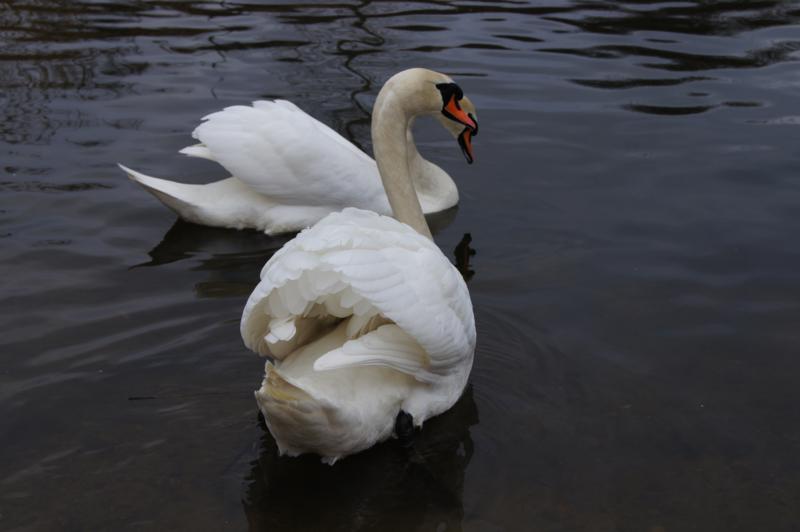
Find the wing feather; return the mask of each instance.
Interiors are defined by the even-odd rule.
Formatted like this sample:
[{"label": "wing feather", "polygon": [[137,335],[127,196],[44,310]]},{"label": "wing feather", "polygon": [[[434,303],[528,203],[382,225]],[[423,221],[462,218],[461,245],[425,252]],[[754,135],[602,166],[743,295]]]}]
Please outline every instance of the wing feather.
[{"label": "wing feather", "polygon": [[[372,308],[394,323],[393,328],[383,325],[320,358],[314,368],[321,370],[364,365],[382,365],[413,375],[416,379],[428,382],[437,375],[443,376],[472,358],[475,345],[475,325],[469,294],[461,276],[435,244],[409,227],[391,218],[356,209],[346,209],[340,213],[331,214],[313,227],[302,232],[271,258],[262,272],[262,280],[249,299],[242,317],[242,335],[248,347],[262,353],[262,340],[268,327],[267,312],[261,300],[274,291],[288,293],[280,298],[282,305],[294,310],[328,295],[330,304],[342,315],[343,306],[368,314]],[[303,282],[307,292],[301,294],[292,283]]]},{"label": "wing feather", "polygon": [[435,382],[437,377],[428,370],[427,358],[422,348],[406,333],[398,325],[389,324],[380,326],[375,330],[355,340],[350,340],[340,347],[325,354],[314,363],[314,370],[321,371],[360,366],[379,366],[388,367],[412,375],[418,380],[425,382]]},{"label": "wing feather", "polygon": [[213,159],[254,190],[282,204],[342,208],[349,206],[388,212],[388,202],[381,186],[376,164],[369,156],[331,129],[286,100],[252,102],[252,106],[236,105],[208,115],[192,134],[203,146],[184,148],[183,153]]}]

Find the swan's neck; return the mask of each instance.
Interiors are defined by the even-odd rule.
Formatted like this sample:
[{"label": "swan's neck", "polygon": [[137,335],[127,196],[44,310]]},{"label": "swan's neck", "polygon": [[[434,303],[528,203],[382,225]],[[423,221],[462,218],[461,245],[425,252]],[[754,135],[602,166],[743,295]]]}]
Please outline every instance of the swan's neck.
[{"label": "swan's neck", "polygon": [[421,234],[431,238],[431,234],[423,213],[411,176],[409,161],[410,149],[417,150],[407,144],[407,132],[411,120],[417,113],[414,108],[415,102],[413,96],[404,94],[403,88],[389,80],[379,94],[373,109],[372,126],[373,149],[383,185],[395,218],[411,227]]},{"label": "swan's neck", "polygon": [[447,209],[458,203],[458,188],[450,175],[437,165],[426,159],[417,150],[412,131],[414,121],[413,117],[409,124],[406,135],[408,166],[416,192],[424,212],[436,212]]}]

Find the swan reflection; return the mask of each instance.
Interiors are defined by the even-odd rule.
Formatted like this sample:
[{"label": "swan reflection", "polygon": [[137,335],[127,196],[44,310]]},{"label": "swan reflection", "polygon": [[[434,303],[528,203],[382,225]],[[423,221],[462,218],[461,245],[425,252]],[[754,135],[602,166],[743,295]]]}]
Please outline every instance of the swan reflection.
[{"label": "swan reflection", "polygon": [[470,259],[476,254],[476,250],[471,247],[472,238],[470,233],[465,233],[459,243],[454,250],[455,263],[456,267],[464,278],[465,282],[469,282],[475,274],[475,270],[471,269]]},{"label": "swan reflection", "polygon": [[187,259],[193,259],[191,266],[187,268],[205,278],[195,281],[194,288],[198,297],[235,297],[248,295],[258,281],[260,270],[266,262],[292,235],[269,236],[253,230],[234,230],[201,226],[177,219],[158,244],[148,252],[150,260],[132,267],[134,268],[162,266]]},{"label": "swan reflection", "polygon": [[[472,457],[474,448],[469,428],[479,423],[478,410],[473,398],[472,387],[468,386],[459,401],[447,412],[426,422],[422,430],[417,432],[412,447],[406,450],[397,440],[391,440],[362,453],[347,458],[332,466],[322,464],[318,456],[306,455],[296,458],[279,458],[276,446],[262,421],[260,425],[263,431],[256,460],[251,465],[242,502],[249,526],[252,531],[282,529],[289,525],[295,530],[357,530],[365,528],[388,531],[425,529],[460,530],[464,513],[462,500],[465,472]],[[297,501],[307,501],[305,506]]]},{"label": "swan reflection", "polygon": [[[177,219],[160,241],[148,253],[150,260],[133,266],[133,268],[161,266],[187,259],[195,259],[190,269],[195,272],[205,272],[206,279],[195,282],[194,288],[199,297],[235,297],[248,295],[258,282],[261,269],[273,254],[295,235],[293,234],[269,236],[257,231],[227,229],[202,226]],[[434,235],[445,230],[454,220],[459,209],[455,207],[425,217]],[[456,249],[456,265],[468,281],[475,272],[466,276],[459,255],[464,253]]]}]

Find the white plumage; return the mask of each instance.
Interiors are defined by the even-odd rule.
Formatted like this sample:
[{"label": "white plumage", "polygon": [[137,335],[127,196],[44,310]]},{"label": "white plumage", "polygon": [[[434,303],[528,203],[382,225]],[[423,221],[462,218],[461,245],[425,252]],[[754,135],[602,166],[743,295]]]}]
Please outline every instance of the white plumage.
[{"label": "white plumage", "polygon": [[382,191],[374,161],[341,136],[288,101],[255,101],[251,106],[233,106],[204,117],[192,135],[202,144],[182,150],[186,155],[201,155],[217,162],[253,190],[283,205],[328,206],[337,210],[350,206],[370,208],[377,197],[382,198],[387,209],[388,204]]},{"label": "white plumage", "polygon": [[461,275],[432,241],[392,218],[357,209],[349,209],[328,216],[285,245],[264,265],[260,282],[248,300],[241,320],[241,333],[247,347],[274,360],[266,363],[266,376],[255,396],[282,453],[292,455],[313,451],[331,463],[342,456],[362,450],[392,435],[396,414],[402,410],[412,415],[416,426],[451,407],[462,393],[471,369],[476,337],[470,297]]},{"label": "white plumage", "polygon": [[[374,160],[340,135],[287,100],[255,101],[251,106],[232,106],[204,117],[192,134],[199,144],[182,149],[180,153],[219,162],[233,177],[205,185],[191,185],[149,176],[120,165],[132,180],[138,183],[184,219],[198,224],[234,228],[253,228],[271,234],[296,231],[313,224],[328,214],[349,206],[391,215],[391,210]],[[446,172],[420,155],[415,146],[411,130],[412,120],[406,130],[407,162],[424,213],[436,213],[458,204],[458,188]],[[442,122],[457,136],[461,126]],[[464,98],[463,105],[474,114],[472,104]]]},{"label": "white plumage", "polygon": [[[475,349],[475,325],[469,293],[459,272],[433,243],[420,203],[419,162],[409,131],[414,117],[423,114],[436,115],[449,130],[457,132],[468,161],[472,160],[471,136],[477,131],[477,122],[460,107],[463,94],[448,76],[422,69],[409,69],[393,76],[383,87],[375,103],[372,122],[373,143],[386,199],[397,219],[354,208],[330,214],[286,244],[264,265],[260,282],[249,298],[241,319],[241,333],[247,347],[272,360],[265,364],[265,377],[255,397],[282,454],[318,453],[327,463],[367,448],[391,436],[399,413],[410,414],[415,426],[453,406],[466,385]],[[278,173],[291,180],[324,164],[339,180],[348,171],[337,157],[344,153],[364,169],[374,163],[346,146],[339,146],[330,153],[331,161],[310,156],[304,161],[294,160]],[[206,147],[195,147],[195,155],[209,156],[205,148],[220,143],[241,144],[250,156],[227,162],[240,176],[257,167],[262,156],[272,160],[280,156],[247,145],[248,134],[237,135],[233,126],[229,138],[206,138],[203,126],[197,130]],[[286,202],[319,200],[324,188],[314,189],[306,200],[293,190],[273,190],[274,182],[260,184],[262,192]],[[332,203],[346,200],[349,183],[331,192]],[[268,107],[277,113],[299,113],[292,105],[276,103]],[[287,151],[304,142],[304,138],[292,137],[285,144]],[[334,132],[313,124],[324,136],[335,136]],[[208,126],[215,135],[226,129]]]}]

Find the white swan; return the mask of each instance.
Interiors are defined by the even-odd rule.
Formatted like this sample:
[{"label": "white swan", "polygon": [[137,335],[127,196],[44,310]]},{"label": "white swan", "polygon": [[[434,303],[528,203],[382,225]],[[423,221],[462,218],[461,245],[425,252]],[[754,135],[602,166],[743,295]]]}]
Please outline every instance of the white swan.
[{"label": "white swan", "polygon": [[[415,190],[406,155],[408,123],[417,115],[441,112],[441,87],[458,89],[446,75],[415,68],[394,75],[382,88],[373,110],[372,133],[377,163],[388,198],[397,219],[354,208],[331,214],[290,241],[269,260],[262,270],[261,280],[247,301],[241,320],[241,333],[247,348],[273,359],[265,364],[265,378],[255,397],[281,453],[293,456],[308,452],[319,454],[328,464],[392,436],[397,420],[420,426],[424,421],[450,408],[463,392],[472,364],[476,338],[472,304],[462,276],[432,241]],[[451,101],[457,109],[459,89]]]},{"label": "white swan", "polygon": [[[240,229],[251,228],[270,234],[298,231],[313,224],[329,213],[351,206],[391,215],[391,209],[381,185],[375,161],[347,140],[288,101],[254,101],[252,106],[234,106],[206,116],[192,134],[199,144],[182,149],[181,153],[218,162],[234,177],[204,185],[184,184],[149,176],[120,165],[132,180],[138,183],[181,217],[197,224]],[[446,172],[420,155],[414,144],[410,120],[406,131],[407,161],[423,210],[427,214],[443,211],[458,203],[458,189]],[[470,143],[475,127],[467,128],[448,117],[447,102],[441,102],[437,118],[460,142],[467,158],[471,163]],[[465,124],[475,125],[475,108],[467,98],[462,98],[456,110]]]}]

